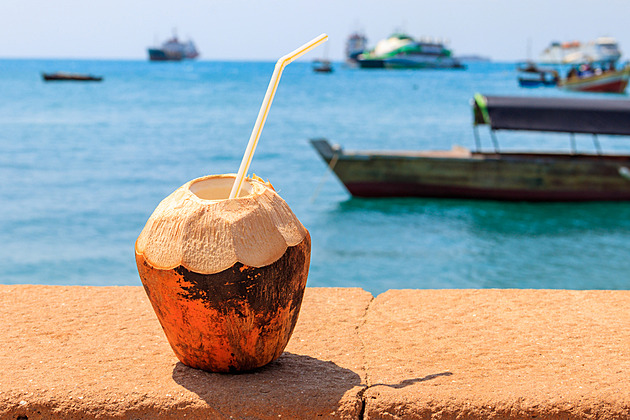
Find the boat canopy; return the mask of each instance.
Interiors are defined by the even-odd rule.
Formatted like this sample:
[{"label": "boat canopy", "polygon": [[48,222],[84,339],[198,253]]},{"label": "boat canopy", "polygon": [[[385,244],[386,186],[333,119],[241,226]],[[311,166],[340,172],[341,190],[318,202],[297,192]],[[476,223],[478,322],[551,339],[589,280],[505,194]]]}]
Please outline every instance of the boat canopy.
[{"label": "boat canopy", "polygon": [[473,101],[474,125],[488,124],[492,130],[521,130],[615,135],[630,135],[630,100],[604,99],[563,98],[555,97],[529,97],[487,96],[476,94]]}]

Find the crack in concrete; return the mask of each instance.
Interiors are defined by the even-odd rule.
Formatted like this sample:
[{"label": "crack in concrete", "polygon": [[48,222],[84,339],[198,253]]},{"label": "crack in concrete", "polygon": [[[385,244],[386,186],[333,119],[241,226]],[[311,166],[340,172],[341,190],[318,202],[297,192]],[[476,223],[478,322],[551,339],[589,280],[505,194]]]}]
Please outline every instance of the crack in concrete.
[{"label": "crack in concrete", "polygon": [[364,395],[365,393],[371,386],[367,361],[366,350],[365,352],[366,343],[361,332],[362,327],[367,323],[367,317],[372,304],[376,300],[373,295],[371,299],[367,304],[364,311],[359,324],[357,325],[356,330],[360,344],[360,350],[363,357],[363,369],[365,373],[365,386],[356,394],[360,402],[360,408],[358,418],[362,420],[364,419],[366,407],[366,401]]}]

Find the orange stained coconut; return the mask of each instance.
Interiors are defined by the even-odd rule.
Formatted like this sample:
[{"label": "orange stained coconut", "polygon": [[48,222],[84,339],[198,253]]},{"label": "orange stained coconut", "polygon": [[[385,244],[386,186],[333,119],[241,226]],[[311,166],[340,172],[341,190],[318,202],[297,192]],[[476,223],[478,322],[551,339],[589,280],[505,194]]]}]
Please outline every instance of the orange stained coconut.
[{"label": "orange stained coconut", "polygon": [[297,319],[307,278],[310,259],[310,235],[285,202],[270,186],[259,179],[246,179],[238,198],[228,199],[235,175],[212,175],[192,180],[175,191],[161,202],[150,217],[136,242],[135,248],[137,265],[143,285],[172,348],[181,362],[191,367],[220,372],[249,370],[266,364],[279,357],[289,340]]}]

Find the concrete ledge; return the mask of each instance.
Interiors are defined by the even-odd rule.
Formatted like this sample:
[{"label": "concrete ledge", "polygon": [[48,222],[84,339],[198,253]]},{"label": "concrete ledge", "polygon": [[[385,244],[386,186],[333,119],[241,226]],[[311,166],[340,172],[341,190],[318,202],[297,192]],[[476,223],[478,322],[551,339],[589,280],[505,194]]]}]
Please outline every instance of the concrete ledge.
[{"label": "concrete ledge", "polygon": [[186,367],[176,360],[141,287],[74,287],[21,285],[0,287],[0,419],[84,419],[225,418],[266,419],[288,418],[451,419],[505,418],[514,419],[630,419],[630,291],[463,290],[391,290],[375,298],[361,289],[307,288],[299,323],[284,354],[275,362],[255,372],[236,375],[212,374]]}]

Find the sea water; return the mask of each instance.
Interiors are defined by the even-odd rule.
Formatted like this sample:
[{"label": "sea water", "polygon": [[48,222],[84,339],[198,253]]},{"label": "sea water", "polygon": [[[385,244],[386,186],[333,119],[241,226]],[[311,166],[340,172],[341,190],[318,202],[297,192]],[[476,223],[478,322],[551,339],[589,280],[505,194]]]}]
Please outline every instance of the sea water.
[{"label": "sea water", "polygon": [[[311,138],[323,137],[348,149],[449,149],[454,145],[475,148],[470,101],[476,92],[491,95],[582,96],[553,88],[527,89],[518,88],[514,63],[470,63],[467,70],[386,71],[350,69],[336,62],[333,74],[314,73],[308,62],[295,62],[285,69],[250,171],[271,182],[312,235],[312,255],[308,286],[361,287],[375,294],[394,288],[520,288],[629,289],[630,264],[630,203],[540,203],[429,199],[353,199],[307,142]],[[273,70],[274,62],[209,62],[155,63],[140,61],[36,60],[0,60],[0,284],[109,285],[140,285],[134,261],[134,242],[158,202],[184,183],[205,174],[236,173]],[[501,149],[569,150],[570,141],[568,134],[498,133]],[[101,83],[43,82],[40,73],[56,71],[90,73],[105,77]],[[630,143],[626,138],[600,137],[604,149],[628,152]],[[576,136],[577,146],[583,150],[594,150],[589,136]],[[483,148],[491,148],[488,131],[480,129]],[[615,99],[626,99],[625,95],[593,95]]]}]

